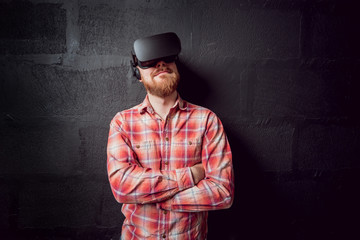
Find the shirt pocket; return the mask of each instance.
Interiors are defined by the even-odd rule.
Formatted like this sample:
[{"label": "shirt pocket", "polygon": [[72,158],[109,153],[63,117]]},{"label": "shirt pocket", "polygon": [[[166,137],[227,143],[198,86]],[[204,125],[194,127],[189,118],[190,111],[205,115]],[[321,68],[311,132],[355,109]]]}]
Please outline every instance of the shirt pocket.
[{"label": "shirt pocket", "polygon": [[146,141],[136,142],[132,143],[132,147],[137,157],[137,159],[141,165],[143,167],[157,169],[159,169],[160,163],[160,152],[161,148],[160,144],[153,140],[148,140],[150,141]]},{"label": "shirt pocket", "polygon": [[191,138],[193,139],[187,138],[189,139],[176,139],[172,142],[171,147],[171,152],[170,161],[172,162],[172,166],[175,166],[176,168],[189,167],[194,165],[197,163],[201,162],[201,156],[202,142],[201,138]]}]

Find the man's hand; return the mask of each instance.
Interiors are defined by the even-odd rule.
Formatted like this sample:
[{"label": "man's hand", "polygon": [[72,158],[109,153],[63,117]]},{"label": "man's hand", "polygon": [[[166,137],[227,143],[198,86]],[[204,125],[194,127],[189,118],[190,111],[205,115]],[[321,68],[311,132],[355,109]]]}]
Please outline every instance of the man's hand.
[{"label": "man's hand", "polygon": [[205,178],[205,171],[202,165],[202,163],[199,163],[191,167],[190,168],[194,181],[195,185],[201,180]]}]

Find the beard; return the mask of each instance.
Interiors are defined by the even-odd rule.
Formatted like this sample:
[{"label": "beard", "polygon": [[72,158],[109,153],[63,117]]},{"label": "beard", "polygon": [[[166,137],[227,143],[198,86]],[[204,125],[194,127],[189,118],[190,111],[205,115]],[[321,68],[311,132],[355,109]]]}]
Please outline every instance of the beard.
[{"label": "beard", "polygon": [[144,86],[147,91],[151,94],[160,97],[166,97],[173,93],[177,88],[180,80],[180,76],[178,72],[176,71],[172,71],[168,68],[168,73],[164,75],[158,76],[158,78],[162,78],[161,79],[157,81],[153,78],[156,76],[150,76],[147,80],[142,77]]}]

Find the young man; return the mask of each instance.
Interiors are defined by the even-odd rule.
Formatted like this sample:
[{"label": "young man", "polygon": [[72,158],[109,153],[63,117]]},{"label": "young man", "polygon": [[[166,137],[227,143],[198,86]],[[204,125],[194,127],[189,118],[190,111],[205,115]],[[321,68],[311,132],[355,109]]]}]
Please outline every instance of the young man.
[{"label": "young man", "polygon": [[162,239],[201,240],[206,239],[208,210],[228,209],[233,201],[234,190],[232,157],[230,147],[221,122],[214,113],[207,109],[187,102],[181,98],[176,90],[180,79],[175,61],[180,51],[180,41],[175,33],[167,33],[136,40],[134,44],[135,55],[132,62],[134,73],[144,85],[147,91],[147,96],[142,103],[132,108],[119,113],[111,120],[107,151],[107,167],[109,180],[114,197],[119,203],[123,203],[122,210],[125,218],[122,229],[121,239],[127,240],[134,239]]}]

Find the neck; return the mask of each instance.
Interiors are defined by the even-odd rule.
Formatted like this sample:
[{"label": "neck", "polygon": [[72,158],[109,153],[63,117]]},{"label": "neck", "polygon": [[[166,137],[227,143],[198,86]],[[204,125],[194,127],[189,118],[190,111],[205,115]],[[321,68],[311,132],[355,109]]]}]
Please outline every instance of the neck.
[{"label": "neck", "polygon": [[159,97],[148,93],[148,97],[151,104],[157,114],[163,119],[165,119],[168,114],[170,110],[174,105],[177,99],[178,94],[177,91],[172,92],[169,96],[163,97]]}]

